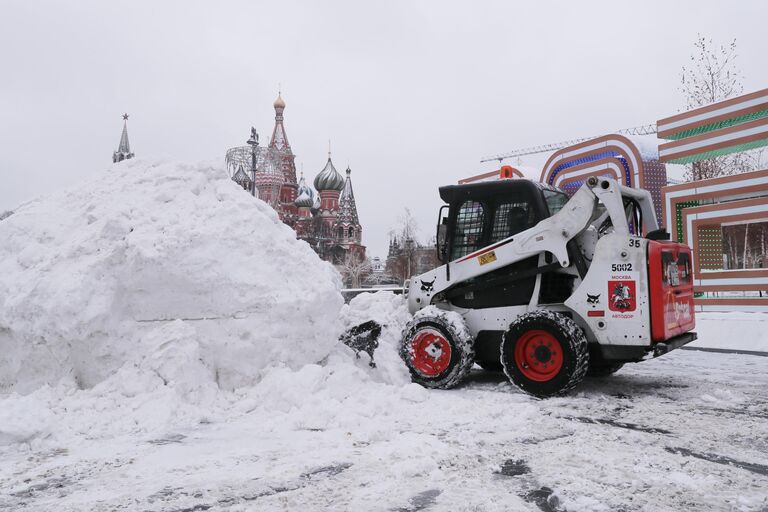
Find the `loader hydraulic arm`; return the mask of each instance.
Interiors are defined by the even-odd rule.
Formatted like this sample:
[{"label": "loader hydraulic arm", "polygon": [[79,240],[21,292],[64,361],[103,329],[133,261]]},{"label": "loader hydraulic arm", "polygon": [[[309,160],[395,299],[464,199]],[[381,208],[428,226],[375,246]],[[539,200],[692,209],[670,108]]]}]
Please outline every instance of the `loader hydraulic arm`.
[{"label": "loader hydraulic arm", "polygon": [[543,220],[531,228],[467,255],[450,263],[451,283],[461,282],[487,273],[537,254],[546,252],[551,253],[563,269],[571,264],[567,243],[590,225],[596,208],[597,198],[590,188],[585,186],[579,189],[563,208],[556,214]]}]

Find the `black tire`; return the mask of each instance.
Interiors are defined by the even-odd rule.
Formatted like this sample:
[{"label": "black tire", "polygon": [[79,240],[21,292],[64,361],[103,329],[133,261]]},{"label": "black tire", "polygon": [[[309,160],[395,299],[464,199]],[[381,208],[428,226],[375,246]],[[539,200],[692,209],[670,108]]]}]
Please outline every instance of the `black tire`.
[{"label": "black tire", "polygon": [[476,361],[477,364],[484,370],[491,372],[503,372],[503,364],[499,361]]},{"label": "black tire", "polygon": [[587,375],[591,377],[606,377],[611,375],[615,373],[623,367],[625,363],[595,363],[589,365]]},{"label": "black tire", "polygon": [[[400,347],[400,355],[410,372],[412,381],[428,388],[448,389],[456,386],[466,377],[474,363],[474,353],[473,340],[467,329],[463,319],[456,313],[434,310],[427,313],[420,313],[406,325],[402,337]],[[433,355],[415,354],[414,342],[419,338],[428,341],[430,336],[436,335],[443,338],[440,342],[443,346],[438,348],[441,355],[438,359]],[[441,364],[435,366],[436,373],[422,371],[425,366],[418,364],[424,357],[433,357],[435,362],[442,360]],[[442,355],[449,346],[451,355],[442,359]]]},{"label": "black tire", "polygon": [[[538,397],[547,397],[566,393],[580,383],[586,375],[589,364],[589,356],[586,336],[580,327],[572,320],[566,316],[549,311],[540,310],[521,315],[509,328],[503,337],[501,348],[504,371],[511,382],[525,392]],[[535,350],[525,351],[534,346]],[[530,375],[535,375],[538,379],[533,379]]]}]

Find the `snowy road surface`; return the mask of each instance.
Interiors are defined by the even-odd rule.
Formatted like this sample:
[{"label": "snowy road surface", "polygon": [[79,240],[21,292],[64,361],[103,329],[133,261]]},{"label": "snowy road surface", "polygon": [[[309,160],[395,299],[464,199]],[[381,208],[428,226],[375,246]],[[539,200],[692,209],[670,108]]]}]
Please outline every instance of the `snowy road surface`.
[{"label": "snowy road surface", "polygon": [[499,375],[475,371],[469,383],[452,391],[428,391],[414,385],[403,387],[357,385],[354,374],[336,376],[343,380],[331,389],[349,389],[348,394],[327,390],[314,395],[311,368],[294,377],[308,388],[290,387],[291,396],[273,396],[269,408],[252,405],[244,398],[243,413],[226,419],[206,418],[194,428],[170,431],[157,438],[128,433],[115,437],[71,438],[71,444],[51,441],[0,447],[0,510],[28,511],[133,510],[185,512],[215,510],[493,511],[498,510],[768,510],[768,357],[718,354],[680,350],[654,361],[628,366],[611,378],[587,380],[572,396],[539,401],[516,391]]}]

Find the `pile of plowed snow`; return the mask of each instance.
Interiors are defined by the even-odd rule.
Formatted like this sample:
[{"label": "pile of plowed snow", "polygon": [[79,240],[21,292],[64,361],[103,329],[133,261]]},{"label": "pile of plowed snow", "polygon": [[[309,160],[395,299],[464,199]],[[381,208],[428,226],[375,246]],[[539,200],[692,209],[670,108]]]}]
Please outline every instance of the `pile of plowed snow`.
[{"label": "pile of plowed snow", "polygon": [[327,358],[342,328],[338,316],[343,303],[338,273],[282,223],[269,206],[245,193],[219,168],[210,165],[131,160],[117,165],[81,185],[26,203],[0,223],[0,391],[27,393],[46,385],[83,388],[115,388],[129,396],[159,386],[170,386],[194,401],[214,389],[232,389],[255,384],[275,365],[295,369]]}]

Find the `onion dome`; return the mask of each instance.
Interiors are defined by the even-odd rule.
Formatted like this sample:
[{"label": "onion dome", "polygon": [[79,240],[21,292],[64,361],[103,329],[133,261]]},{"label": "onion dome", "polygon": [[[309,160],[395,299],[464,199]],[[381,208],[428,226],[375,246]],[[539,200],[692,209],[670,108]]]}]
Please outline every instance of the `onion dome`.
[{"label": "onion dome", "polygon": [[249,189],[252,182],[251,178],[247,174],[243,169],[242,165],[239,165],[236,173],[232,176],[232,180],[239,184],[242,187],[247,190]]},{"label": "onion dome", "polygon": [[313,213],[315,213],[319,212],[321,207],[321,203],[319,194],[315,194],[313,204],[310,211]]},{"label": "onion dome", "polygon": [[274,101],[273,106],[276,109],[281,108],[279,109],[284,109],[286,105],[279,92],[277,99]]},{"label": "onion dome", "polygon": [[314,178],[314,188],[319,191],[328,190],[333,190],[340,191],[344,188],[345,180],[335,168],[329,155],[327,163],[323,170]]},{"label": "onion dome", "polygon": [[313,206],[314,202],[312,198],[305,191],[299,194],[296,199],[294,203],[297,207],[305,207],[310,208]]},{"label": "onion dome", "polygon": [[306,207],[311,208],[314,204],[314,194],[311,188],[307,186],[303,173],[298,184],[297,197],[294,203],[297,207]]}]

